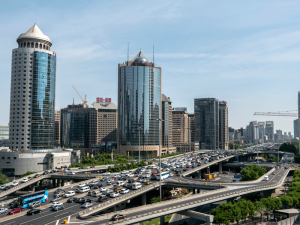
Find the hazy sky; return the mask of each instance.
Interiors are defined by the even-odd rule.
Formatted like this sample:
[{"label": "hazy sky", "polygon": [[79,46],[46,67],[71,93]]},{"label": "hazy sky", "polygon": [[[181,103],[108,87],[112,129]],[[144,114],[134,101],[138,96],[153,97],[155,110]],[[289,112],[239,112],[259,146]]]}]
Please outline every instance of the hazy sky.
[{"label": "hazy sky", "polygon": [[229,125],[235,128],[244,127],[252,120],[264,121],[274,120],[275,128],[293,132],[293,117],[267,117],[253,116],[254,112],[271,112],[297,110],[297,94],[300,89],[299,81],[300,61],[299,53],[300,49],[300,1],[278,1],[274,0],[264,1],[225,1],[221,0],[159,1],[85,1],[54,1],[18,1],[0,0],[0,95],[0,124],[7,125],[9,121],[9,112],[11,65],[11,50],[17,47],[16,39],[22,33],[26,32],[35,22],[45,35],[49,36],[53,43],[52,48],[57,54],[56,87],[56,109],[64,108],[75,99],[75,103],[81,103],[80,99],[72,88],[73,84],[82,95],[86,94],[89,105],[95,101],[96,97],[111,97],[113,102],[117,105],[117,64],[126,61],[128,41],[130,45],[130,57],[142,49],[151,60],[153,44],[155,45],[155,64],[162,67],[163,83],[163,93],[171,98],[174,107],[187,107],[189,112],[193,112],[194,98],[209,97],[227,101],[229,109]]}]

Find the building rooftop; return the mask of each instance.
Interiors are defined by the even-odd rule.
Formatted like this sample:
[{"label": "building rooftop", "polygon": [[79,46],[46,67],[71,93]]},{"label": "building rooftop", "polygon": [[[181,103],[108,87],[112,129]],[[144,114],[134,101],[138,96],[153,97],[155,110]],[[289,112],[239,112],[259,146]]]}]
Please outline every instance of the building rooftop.
[{"label": "building rooftop", "polygon": [[35,23],[29,30],[25,33],[20,34],[18,38],[17,37],[17,42],[19,42],[19,40],[24,39],[37,39],[45,41],[50,43],[51,45],[52,43],[49,37],[43,34],[43,33]]}]

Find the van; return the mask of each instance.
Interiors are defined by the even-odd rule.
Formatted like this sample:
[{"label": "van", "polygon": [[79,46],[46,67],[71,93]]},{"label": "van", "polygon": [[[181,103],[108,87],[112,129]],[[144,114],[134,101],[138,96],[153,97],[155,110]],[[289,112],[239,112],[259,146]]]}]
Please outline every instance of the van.
[{"label": "van", "polygon": [[99,191],[92,191],[92,194],[90,194],[94,197],[98,197],[97,196],[101,195],[101,192]]},{"label": "van", "polygon": [[122,181],[117,181],[116,184],[117,186],[121,186],[125,183]]},{"label": "van", "polygon": [[87,186],[80,188],[79,191],[81,193],[87,192],[91,189]]},{"label": "van", "polygon": [[268,176],[264,176],[263,181],[268,181],[269,179],[269,177]]},{"label": "van", "polygon": [[137,182],[135,183],[133,183],[131,188],[135,190],[142,188],[142,187],[141,183]]}]

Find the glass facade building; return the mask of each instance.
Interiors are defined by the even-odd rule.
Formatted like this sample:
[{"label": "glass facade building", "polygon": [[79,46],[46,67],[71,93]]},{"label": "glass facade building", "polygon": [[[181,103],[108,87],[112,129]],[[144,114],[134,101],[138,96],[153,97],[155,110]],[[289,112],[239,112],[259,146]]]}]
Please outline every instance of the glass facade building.
[{"label": "glass facade building", "polygon": [[119,97],[119,108],[118,106],[119,114],[119,145],[125,146],[123,145],[138,146],[139,144],[139,133],[140,135],[140,143],[144,146],[159,145],[160,132],[159,129],[159,120],[161,117],[161,68],[155,66],[145,57],[141,57],[141,50],[134,59],[124,64],[119,64]]},{"label": "glass facade building", "polygon": [[210,149],[214,150],[219,148],[219,100],[212,98],[201,98],[199,99],[194,99],[194,106],[195,128],[195,141],[199,141],[199,149]]},{"label": "glass facade building", "polygon": [[56,56],[47,53],[41,52],[34,52],[33,57],[33,78],[32,101],[32,111],[31,134],[31,149],[49,149],[54,147],[54,132],[55,110],[55,96],[56,60]]}]

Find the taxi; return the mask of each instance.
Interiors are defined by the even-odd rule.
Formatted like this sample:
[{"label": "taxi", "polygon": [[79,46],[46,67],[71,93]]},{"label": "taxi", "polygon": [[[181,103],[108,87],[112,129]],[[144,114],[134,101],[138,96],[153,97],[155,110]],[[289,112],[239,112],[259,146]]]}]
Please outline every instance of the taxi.
[{"label": "taxi", "polygon": [[153,182],[149,181],[144,184],[149,185]]}]

